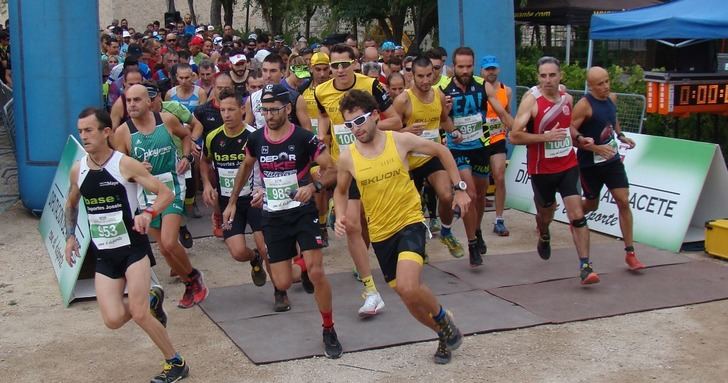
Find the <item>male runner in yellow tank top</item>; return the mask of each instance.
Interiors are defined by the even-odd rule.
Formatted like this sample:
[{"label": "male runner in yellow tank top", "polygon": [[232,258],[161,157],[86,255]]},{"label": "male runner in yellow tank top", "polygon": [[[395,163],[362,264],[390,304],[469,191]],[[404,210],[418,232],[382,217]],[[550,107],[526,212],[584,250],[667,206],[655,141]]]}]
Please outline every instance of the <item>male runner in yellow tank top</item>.
[{"label": "male runner in yellow tank top", "polygon": [[337,219],[335,229],[338,236],[347,234],[348,217],[346,213],[349,186],[354,178],[360,191],[362,204],[367,218],[370,238],[385,279],[394,288],[412,315],[420,322],[438,333],[439,343],[434,359],[437,364],[449,363],[452,351],[462,344],[462,335],[452,321],[452,317],[441,306],[431,291],[421,280],[424,257],[426,228],[420,205],[420,198],[409,175],[408,156],[415,151],[438,158],[446,169],[454,189],[453,206],[457,205],[463,212],[467,211],[470,200],[453,158],[448,149],[442,145],[408,133],[382,131],[378,126],[380,115],[377,102],[371,94],[357,90],[351,90],[342,99],[340,109],[345,119],[345,126],[353,132],[356,140],[347,150],[341,152],[338,164],[337,183],[334,196]]},{"label": "male runner in yellow tank top", "polygon": [[[364,91],[374,96],[378,103],[378,107],[386,117],[382,117],[382,121],[378,127],[384,130],[401,129],[401,120],[391,105],[392,101],[387,92],[377,80],[354,72],[355,53],[352,48],[344,44],[338,44],[331,47],[330,66],[332,70],[332,79],[317,86],[315,90],[315,95],[319,108],[318,136],[320,140],[324,140],[327,134],[331,131],[331,155],[336,163],[342,148],[349,147],[356,139],[344,125],[344,120],[338,105],[346,92],[352,89]],[[349,224],[347,238],[348,249],[365,288],[364,294],[365,300],[364,305],[358,310],[359,316],[366,317],[375,315],[383,308],[384,304],[371,276],[367,247],[367,239],[363,235],[364,222],[357,190],[354,186],[350,192],[348,208],[345,209]],[[337,215],[337,220],[343,216]]]},{"label": "male runner in yellow tank top", "polygon": [[[394,101],[394,107],[405,125],[400,131],[414,134],[431,141],[441,144],[440,134],[439,130],[441,125],[446,125],[446,130],[452,130],[451,121],[448,117],[449,110],[446,106],[444,93],[433,90],[434,75],[433,66],[428,57],[420,56],[412,62],[413,87],[400,94]],[[418,192],[426,178],[438,195],[439,204],[438,211],[442,221],[440,239],[454,257],[459,258],[465,254],[462,246],[452,233],[451,226],[453,222],[452,199],[452,192],[449,178],[438,158],[415,152],[409,159],[410,172]]]}]

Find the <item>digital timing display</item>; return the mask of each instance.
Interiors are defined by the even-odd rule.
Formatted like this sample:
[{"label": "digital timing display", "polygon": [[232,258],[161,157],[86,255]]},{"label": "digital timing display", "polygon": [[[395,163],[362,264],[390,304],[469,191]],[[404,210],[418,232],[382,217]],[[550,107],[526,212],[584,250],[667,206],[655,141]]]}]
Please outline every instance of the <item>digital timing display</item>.
[{"label": "digital timing display", "polygon": [[728,83],[720,83],[718,84],[675,84],[674,87],[673,101],[675,106],[694,105],[717,105],[728,104]]}]

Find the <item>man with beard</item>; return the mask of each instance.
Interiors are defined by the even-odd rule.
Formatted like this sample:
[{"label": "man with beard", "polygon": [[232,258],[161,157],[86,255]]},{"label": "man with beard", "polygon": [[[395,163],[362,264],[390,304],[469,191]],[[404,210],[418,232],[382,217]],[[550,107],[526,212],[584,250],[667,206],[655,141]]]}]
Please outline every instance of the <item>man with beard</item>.
[{"label": "man with beard", "polygon": [[249,95],[249,93],[246,87],[246,82],[249,75],[249,72],[247,56],[241,52],[231,53],[229,58],[231,65],[231,70],[229,74],[232,80],[235,91],[239,98],[242,100]]}]

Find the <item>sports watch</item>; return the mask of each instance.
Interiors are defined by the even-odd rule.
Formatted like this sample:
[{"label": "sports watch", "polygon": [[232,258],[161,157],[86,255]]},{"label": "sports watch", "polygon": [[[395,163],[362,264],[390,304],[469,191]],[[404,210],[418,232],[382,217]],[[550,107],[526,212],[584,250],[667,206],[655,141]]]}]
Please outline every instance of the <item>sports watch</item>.
[{"label": "sports watch", "polygon": [[453,190],[456,191],[465,191],[467,190],[467,186],[466,182],[461,180],[457,183],[452,185]]}]

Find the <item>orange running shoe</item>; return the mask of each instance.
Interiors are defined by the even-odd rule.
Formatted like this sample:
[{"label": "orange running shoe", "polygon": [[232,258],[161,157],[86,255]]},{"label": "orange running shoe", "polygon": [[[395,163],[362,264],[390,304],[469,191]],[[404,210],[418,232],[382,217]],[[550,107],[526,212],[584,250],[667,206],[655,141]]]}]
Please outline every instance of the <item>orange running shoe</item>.
[{"label": "orange running shoe", "polygon": [[217,213],[213,212],[211,217],[213,229],[213,235],[218,238],[223,238],[223,231],[221,226],[222,224],[222,213]]},{"label": "orange running shoe", "polygon": [[628,251],[627,253],[626,251],[625,261],[627,264],[630,271],[636,271],[644,269],[646,266],[638,260],[634,251]]}]

